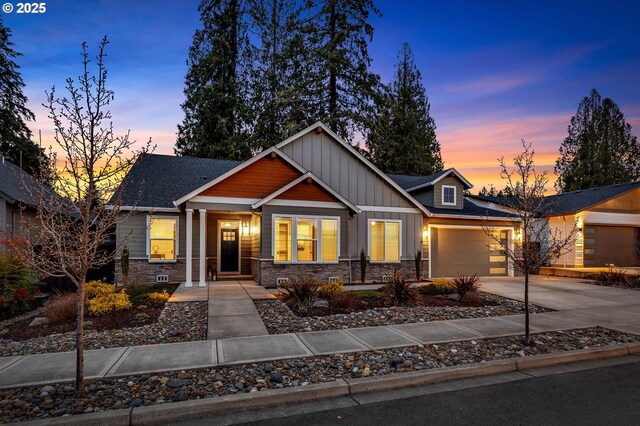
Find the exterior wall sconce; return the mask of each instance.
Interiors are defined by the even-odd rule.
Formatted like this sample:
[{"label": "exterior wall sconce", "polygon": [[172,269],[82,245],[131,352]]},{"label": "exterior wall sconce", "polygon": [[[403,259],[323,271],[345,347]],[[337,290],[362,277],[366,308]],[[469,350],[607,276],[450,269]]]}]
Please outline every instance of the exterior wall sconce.
[{"label": "exterior wall sconce", "polygon": [[248,222],[244,222],[243,225],[243,235],[248,236],[250,232],[250,230]]},{"label": "exterior wall sconce", "polygon": [[516,239],[520,241],[521,241],[523,237],[522,230],[518,229],[516,233]]},{"label": "exterior wall sconce", "polygon": [[428,240],[429,236],[429,232],[427,228],[425,227],[424,226],[422,233],[422,237],[423,241],[424,241]]}]

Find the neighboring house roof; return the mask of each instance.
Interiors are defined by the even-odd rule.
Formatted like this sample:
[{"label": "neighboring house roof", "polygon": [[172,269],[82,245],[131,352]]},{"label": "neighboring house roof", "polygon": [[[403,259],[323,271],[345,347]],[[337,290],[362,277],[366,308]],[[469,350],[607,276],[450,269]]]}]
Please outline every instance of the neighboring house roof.
[{"label": "neighboring house roof", "polygon": [[465,189],[469,189],[474,186],[466,179],[454,168],[450,168],[430,175],[422,176],[413,176],[407,175],[389,174],[388,176],[401,187],[408,192],[414,191],[425,187],[433,185],[442,179],[452,174],[453,174],[462,182]]},{"label": "neighboring house roof", "polygon": [[166,208],[175,209],[173,202],[188,193],[214,180],[243,162],[239,161],[222,160],[192,157],[181,157],[168,155],[144,154],[133,166],[125,177],[121,185],[123,189],[121,205],[126,206],[135,206],[141,209],[148,208]]},{"label": "neighboring house roof", "polygon": [[0,195],[12,203],[19,202],[32,206],[37,205],[30,194],[37,194],[39,185],[32,176],[15,165],[3,158],[0,164]]},{"label": "neighboring house roof", "polygon": [[[547,209],[546,214],[554,216],[556,215],[571,214],[584,210],[635,189],[640,188],[640,182],[629,182],[574,191],[552,195],[546,197],[547,205]],[[512,206],[517,205],[517,199],[513,197],[494,197],[488,196],[472,195],[471,198],[486,202],[493,203],[497,205]]]}]

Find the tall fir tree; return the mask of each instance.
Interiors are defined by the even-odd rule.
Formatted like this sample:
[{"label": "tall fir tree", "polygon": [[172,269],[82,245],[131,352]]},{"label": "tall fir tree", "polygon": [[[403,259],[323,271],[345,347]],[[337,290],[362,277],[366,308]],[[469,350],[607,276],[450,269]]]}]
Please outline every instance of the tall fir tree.
[{"label": "tall fir tree", "polygon": [[39,170],[40,158],[42,151],[31,139],[32,133],[25,123],[35,119],[34,114],[25,106],[28,100],[23,91],[25,84],[19,71],[19,66],[14,59],[23,55],[14,50],[11,40],[11,29],[5,26],[0,16],[0,146],[0,154],[16,165],[22,165],[23,170],[33,174]]},{"label": "tall fir tree", "polygon": [[434,119],[430,115],[430,106],[422,80],[421,74],[415,63],[413,55],[408,43],[404,43],[399,53],[394,80],[377,99],[375,116],[371,119],[367,135],[367,145],[372,162],[386,173],[417,175],[428,175],[442,170],[444,165],[441,156],[440,145],[436,137],[436,127]]},{"label": "tall fir tree", "polygon": [[251,67],[251,56],[247,31],[247,17],[249,2],[241,0],[203,0],[198,7],[203,28],[196,30],[189,52],[187,63],[189,67],[185,80],[185,102],[181,105],[186,117],[178,127],[178,137],[174,151],[179,155],[241,160],[248,158],[252,154],[247,135],[249,128],[248,86]]},{"label": "tall fir tree", "polygon": [[251,77],[251,109],[254,115],[253,120],[251,143],[254,153],[274,145],[305,127],[309,122],[303,96],[305,86],[303,76],[306,69],[307,58],[302,30],[301,9],[296,0],[266,0],[253,3],[250,12],[252,17],[253,31],[257,33],[260,43],[254,47],[255,64]]},{"label": "tall fir tree", "polygon": [[305,74],[307,79],[305,96],[309,104],[309,121],[322,120],[335,132],[348,141],[352,141],[355,131],[362,128],[373,97],[379,85],[377,76],[369,71],[371,60],[367,48],[373,37],[374,29],[369,22],[371,15],[382,16],[372,0],[306,0],[305,29],[309,49],[307,68]]},{"label": "tall fir tree", "polygon": [[559,192],[564,192],[632,181],[640,178],[640,145],[636,137],[631,132],[631,126],[625,120],[623,114],[615,102],[608,98],[602,99],[596,89],[592,89],[590,95],[584,98],[579,105],[576,115],[572,117],[567,136],[560,146],[560,156],[556,162],[555,171],[558,176],[555,186]]}]

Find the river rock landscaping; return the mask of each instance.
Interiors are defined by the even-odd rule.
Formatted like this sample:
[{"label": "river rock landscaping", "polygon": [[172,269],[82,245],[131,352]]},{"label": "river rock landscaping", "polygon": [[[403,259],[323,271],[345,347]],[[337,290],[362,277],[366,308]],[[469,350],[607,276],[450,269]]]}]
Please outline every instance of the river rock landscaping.
[{"label": "river rock landscaping", "polygon": [[533,334],[533,345],[525,346],[521,336],[486,339],[373,351],[340,354],[177,372],[139,375],[120,378],[108,378],[87,382],[87,397],[75,400],[73,386],[61,383],[52,385],[20,388],[0,392],[0,408],[3,422],[46,418],[167,403],[191,399],[208,398],[233,394],[254,392],[334,381],[343,378],[354,378],[385,375],[494,360],[514,358],[532,355],[639,342],[639,336],[596,327],[592,328]]},{"label": "river rock landscaping", "polygon": [[[524,303],[519,301],[485,293],[478,293],[478,302],[473,307],[444,297],[429,299],[441,301],[435,305],[420,305],[403,307],[378,307],[345,313],[328,315],[315,315],[303,317],[296,315],[285,303],[278,299],[262,300],[254,300],[257,309],[269,333],[276,334],[330,330],[376,326],[458,319],[491,317],[520,314],[524,313]],[[535,313],[550,312],[550,309],[530,304],[530,312]],[[315,314],[327,308],[316,308],[310,313]]]},{"label": "river rock landscaping", "polygon": [[[144,325],[135,325],[154,317],[144,318],[137,323],[135,317],[144,311],[132,309],[133,318],[126,323],[121,324],[121,328],[96,330],[91,328],[97,325],[88,322],[85,332],[85,349],[94,349],[163,343],[172,343],[188,341],[203,340],[207,339],[207,302],[181,302],[179,303],[166,303],[164,308],[158,309],[157,320]],[[5,325],[3,336],[0,334],[0,356],[24,355],[57,352],[71,351],[75,349],[75,332],[71,331],[17,340],[8,336],[14,336],[9,329],[25,330],[26,325],[13,324]],[[29,322],[32,318],[22,320]],[[92,317],[86,319],[92,322]],[[131,326],[122,326],[127,323]],[[99,317],[94,321],[100,321]]]}]

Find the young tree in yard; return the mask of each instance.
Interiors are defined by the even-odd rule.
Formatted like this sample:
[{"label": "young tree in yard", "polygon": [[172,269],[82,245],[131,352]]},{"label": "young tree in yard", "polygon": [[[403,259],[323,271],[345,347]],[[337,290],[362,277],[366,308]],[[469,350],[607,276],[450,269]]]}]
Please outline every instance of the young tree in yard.
[{"label": "young tree in yard", "polygon": [[[82,57],[83,71],[76,81],[69,77],[66,82],[67,97],[58,97],[54,86],[48,95],[46,107],[55,127],[56,151],[61,154],[60,162],[53,153],[42,165],[42,171],[37,178],[39,185],[23,185],[37,204],[37,221],[33,224],[25,222],[25,242],[9,247],[41,275],[65,277],[76,285],[77,307],[76,345],[77,351],[76,380],[76,397],[84,396],[84,378],[83,327],[84,319],[85,283],[88,271],[112,261],[114,253],[100,251],[101,243],[107,240],[117,221],[123,220],[118,185],[120,179],[138,157],[149,150],[149,142],[139,151],[132,152],[133,143],[127,133],[118,137],[114,133],[109,106],[115,94],[106,87],[107,71],[104,63],[108,41],[105,36],[100,45],[96,59],[92,64],[86,43],[82,43]],[[105,205],[111,196],[110,206]]]},{"label": "young tree in yard", "polygon": [[417,175],[427,175],[443,170],[443,165],[439,143],[436,138],[436,128],[434,119],[430,115],[430,105],[422,81],[421,74],[416,65],[408,43],[404,43],[398,57],[395,79],[387,89],[377,98],[374,116],[368,130],[366,142],[372,162],[386,173]]},{"label": "young tree in yard", "polygon": [[619,183],[625,183],[640,178],[640,144],[637,139],[631,132],[631,126],[625,120],[623,114],[615,102],[608,98],[603,99],[594,88],[589,97],[585,97],[580,104],[576,115],[572,117],[567,136],[560,146],[560,157],[556,162],[555,171],[558,176],[555,186],[559,193]]},{"label": "young tree in yard", "polygon": [[9,159],[13,163],[19,166],[28,173],[34,173],[38,171],[39,163],[42,152],[39,148],[31,139],[32,133],[25,123],[34,119],[34,114],[26,107],[27,99],[22,90],[25,85],[19,72],[19,67],[14,60],[22,54],[13,49],[13,44],[10,40],[11,30],[5,26],[0,15],[0,153]]},{"label": "young tree in yard", "polygon": [[546,187],[549,181],[546,170],[540,173],[536,171],[534,161],[534,151],[531,145],[522,140],[523,152],[514,158],[513,167],[507,165],[504,158],[499,159],[501,178],[506,181],[506,186],[514,196],[503,198],[501,203],[512,212],[514,221],[520,225],[519,235],[511,242],[503,237],[500,232],[493,227],[485,223],[483,227],[492,244],[496,248],[506,256],[507,260],[514,270],[524,276],[525,330],[526,345],[530,345],[529,277],[541,267],[571,251],[574,245],[577,229],[575,224],[569,232],[563,232],[559,229],[551,229],[544,215],[553,209],[553,202],[545,197]]},{"label": "young tree in yard", "polygon": [[252,153],[247,132],[250,124],[248,101],[251,62],[247,24],[249,2],[245,0],[202,0],[198,8],[203,28],[196,31],[188,55],[187,64],[189,68],[185,80],[185,101],[182,106],[185,116],[182,124],[178,125],[178,136],[174,150],[177,155],[206,157],[222,159],[244,160],[250,157]]}]

